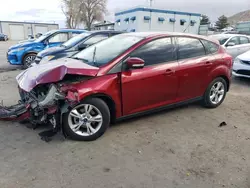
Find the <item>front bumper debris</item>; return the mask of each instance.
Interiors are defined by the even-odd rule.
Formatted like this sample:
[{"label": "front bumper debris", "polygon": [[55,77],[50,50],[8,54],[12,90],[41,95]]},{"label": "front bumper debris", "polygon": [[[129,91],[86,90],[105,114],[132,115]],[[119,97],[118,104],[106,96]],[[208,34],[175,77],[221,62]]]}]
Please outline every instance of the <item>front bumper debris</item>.
[{"label": "front bumper debris", "polygon": [[12,106],[7,107],[5,106],[0,106],[0,120],[18,120],[18,121],[26,119],[29,115],[29,113],[26,106],[24,105],[26,104],[19,103],[21,104],[17,104]]}]

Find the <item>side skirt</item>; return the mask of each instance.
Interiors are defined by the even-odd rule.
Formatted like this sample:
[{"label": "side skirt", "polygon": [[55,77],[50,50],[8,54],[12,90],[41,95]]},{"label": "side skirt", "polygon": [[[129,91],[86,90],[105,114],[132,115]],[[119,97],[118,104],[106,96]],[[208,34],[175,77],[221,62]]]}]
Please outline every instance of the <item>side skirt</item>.
[{"label": "side skirt", "polygon": [[122,116],[122,117],[116,119],[116,122],[122,121],[128,119],[135,117],[146,115],[153,113],[159,112],[164,110],[174,108],[176,107],[185,105],[199,101],[203,99],[203,97],[198,97],[184,101],[172,104],[171,104],[164,106],[163,106],[149,110],[132,114],[126,116]]}]

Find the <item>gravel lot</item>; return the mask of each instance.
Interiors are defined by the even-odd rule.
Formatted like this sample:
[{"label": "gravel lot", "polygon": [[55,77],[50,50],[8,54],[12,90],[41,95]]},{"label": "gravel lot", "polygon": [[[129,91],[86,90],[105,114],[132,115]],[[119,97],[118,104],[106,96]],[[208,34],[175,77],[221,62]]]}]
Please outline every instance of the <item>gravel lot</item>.
[{"label": "gravel lot", "polygon": [[[242,79],[234,79],[231,89],[224,102],[219,108],[211,110],[202,108],[197,104],[190,105],[140,118],[122,122],[113,126],[99,139],[93,142],[79,142],[68,140],[64,140],[58,135],[49,143],[42,142],[37,134],[43,129],[32,130],[20,124],[11,122],[0,122],[0,188],[7,188],[92,188],[98,187],[115,188],[166,188],[218,188],[216,187],[250,188],[250,114],[249,110],[250,98],[250,80]],[[15,77],[20,71],[9,71],[15,69],[7,64],[5,56],[6,51],[11,42],[0,42],[0,99],[4,101],[5,105],[14,104],[19,98],[16,87]],[[223,121],[227,122],[227,126],[217,127]]]}]

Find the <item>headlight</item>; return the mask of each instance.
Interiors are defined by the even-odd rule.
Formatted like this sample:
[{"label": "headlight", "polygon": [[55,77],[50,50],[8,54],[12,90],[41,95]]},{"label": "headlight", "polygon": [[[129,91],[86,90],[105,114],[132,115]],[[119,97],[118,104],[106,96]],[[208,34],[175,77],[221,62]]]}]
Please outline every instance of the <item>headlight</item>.
[{"label": "headlight", "polygon": [[24,47],[20,48],[19,48],[11,50],[11,52],[17,52],[21,51],[25,49]]},{"label": "headlight", "polygon": [[49,61],[56,56],[45,56],[43,59],[43,60],[48,61]]},{"label": "headlight", "polygon": [[234,63],[235,64],[240,64],[241,62],[242,61],[238,58],[235,58]]}]

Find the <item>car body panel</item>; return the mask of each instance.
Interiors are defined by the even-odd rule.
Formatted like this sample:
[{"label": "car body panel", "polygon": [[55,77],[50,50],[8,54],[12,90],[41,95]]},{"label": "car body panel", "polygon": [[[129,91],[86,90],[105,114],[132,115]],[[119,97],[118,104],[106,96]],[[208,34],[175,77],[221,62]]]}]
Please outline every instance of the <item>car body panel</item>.
[{"label": "car body panel", "polygon": [[233,72],[232,72],[234,76],[241,77],[243,77],[250,78],[250,50],[238,56],[235,60],[233,66]]},{"label": "car body panel", "polygon": [[[71,32],[77,33],[81,33],[86,31],[84,30],[76,30],[66,29],[64,30],[57,30],[53,32],[47,36],[42,36],[44,39],[40,41],[39,39],[32,41],[28,41],[16,44],[16,45],[11,46],[8,50],[7,55],[7,59],[10,64],[17,65],[21,65],[24,57],[28,54],[30,53],[34,53],[36,54],[48,47],[57,46],[62,43],[48,43],[48,44],[44,41],[47,41],[52,37],[58,34],[62,33],[73,33]],[[67,35],[70,36],[69,34]]]},{"label": "car body panel", "polygon": [[63,79],[66,74],[82,75],[87,76],[96,76],[96,73],[97,75],[99,69],[86,64],[78,60],[71,59],[65,58],[67,59],[61,59],[60,61],[43,64],[39,65],[38,69],[37,66],[31,67],[28,69],[19,74],[16,78],[20,88],[28,92],[32,90],[35,87],[40,84],[47,83],[57,82]]},{"label": "car body panel", "polygon": [[[211,65],[214,61],[214,60],[213,56],[206,56],[202,57],[194,58],[189,59],[179,60],[179,68],[177,71],[177,73],[179,80],[178,97],[177,95],[178,101],[187,100],[192,98],[195,96],[202,96],[207,86],[207,84],[203,84],[208,82],[207,80],[207,76],[211,70],[212,69],[212,65]],[[195,86],[196,87],[191,87],[191,86]]]},{"label": "car body panel", "polygon": [[[164,37],[184,36],[199,39],[204,37],[194,35],[170,33],[129,33],[123,35],[137,35],[143,38],[141,40],[111,60],[105,65],[99,67],[99,68],[88,65],[83,62],[85,60],[80,60],[68,58],[52,61],[50,63],[37,65],[26,70],[17,76],[17,81],[20,89],[29,92],[38,85],[46,84],[56,85],[67,94],[65,101],[71,105],[70,101],[75,101],[76,104],[90,97],[106,97],[114,103],[115,113],[111,115],[115,119],[143,112],[168,105],[170,106],[194,99],[201,99],[206,89],[213,79],[217,77],[224,76],[230,83],[232,62],[232,57],[229,55],[220,47],[216,53],[190,59],[172,61],[170,62],[147,66],[139,69],[126,69],[122,66],[118,66],[117,71],[113,71],[117,65],[123,65],[129,57],[130,53],[150,41]],[[66,74],[81,75],[89,78],[76,82],[59,84]],[[204,38],[209,41],[210,39]]]},{"label": "car body panel", "polygon": [[[239,55],[249,50],[250,50],[250,37],[245,35],[235,34],[218,34],[216,35],[212,35],[209,37],[214,38],[221,38],[219,37],[225,38],[229,38],[222,44],[221,44],[224,48],[228,54],[229,54],[234,58],[235,58]],[[249,43],[245,44],[240,44],[233,46],[227,46],[227,44],[235,37],[245,37],[249,39]]]},{"label": "car body panel", "polygon": [[121,89],[123,105],[123,114],[128,115],[142,111],[148,110],[154,108],[164,105],[170,104],[175,102],[177,93],[178,85],[178,79],[175,72],[178,68],[178,61],[165,64],[161,64],[153,66],[144,67],[143,69],[137,69],[121,72],[121,83],[122,87]]}]

